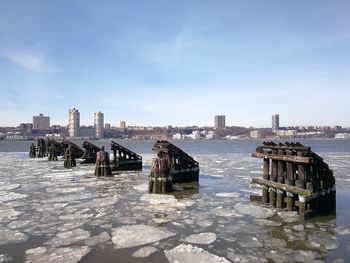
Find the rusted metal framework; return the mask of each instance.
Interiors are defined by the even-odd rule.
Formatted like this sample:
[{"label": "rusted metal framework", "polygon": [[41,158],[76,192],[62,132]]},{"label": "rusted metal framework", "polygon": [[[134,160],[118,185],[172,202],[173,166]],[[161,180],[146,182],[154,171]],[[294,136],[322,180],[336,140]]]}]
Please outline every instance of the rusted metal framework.
[{"label": "rusted metal framework", "polygon": [[113,141],[110,142],[111,149],[113,153],[112,166],[112,170],[114,171],[135,170],[142,170],[142,157],[136,153],[128,149]]},{"label": "rusted metal framework", "polygon": [[149,192],[156,193],[165,193],[171,191],[173,183],[183,183],[197,181],[198,183],[199,177],[199,163],[190,156],[179,148],[167,141],[163,140],[155,143],[152,150],[157,152],[157,158],[153,158],[151,173],[149,177]]},{"label": "rusted metal framework", "polygon": [[285,208],[298,211],[301,216],[305,218],[323,211],[328,212],[334,212],[335,206],[335,180],[333,172],[320,156],[313,152],[310,147],[307,147],[299,143],[282,143],[276,144],[272,142],[265,142],[261,145],[257,146],[256,151],[251,155],[254,157],[263,158],[263,179],[257,178],[253,178],[252,182],[263,186],[261,201],[277,208]]},{"label": "rusted metal framework", "polygon": [[85,151],[83,156],[82,159],[84,159],[81,163],[81,164],[85,164],[96,163],[96,158],[97,154],[101,149],[101,148],[87,141],[84,141],[82,147],[84,148],[84,152]]}]

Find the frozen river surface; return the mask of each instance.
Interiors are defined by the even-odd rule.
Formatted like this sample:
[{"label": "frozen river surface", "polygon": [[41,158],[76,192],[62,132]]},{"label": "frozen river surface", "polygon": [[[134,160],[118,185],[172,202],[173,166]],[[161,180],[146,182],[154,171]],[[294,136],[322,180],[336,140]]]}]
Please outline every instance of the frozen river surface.
[{"label": "frozen river surface", "polygon": [[44,159],[29,159],[27,153],[13,152],[0,152],[0,262],[162,262],[342,262],[350,262],[350,175],[350,152],[318,152],[334,171],[337,182],[337,216],[321,216],[302,223],[296,214],[253,204],[249,201],[249,194],[261,192],[248,186],[252,177],[261,177],[262,161],[251,157],[249,153],[192,154],[200,164],[200,188],[180,195],[147,195],[147,177],[150,172],[150,165],[153,154],[148,153],[142,154],[144,161],[143,171],[121,173],[109,178],[96,178],[93,174],[93,166],[78,166],[71,169],[64,169],[62,161],[48,162]]}]

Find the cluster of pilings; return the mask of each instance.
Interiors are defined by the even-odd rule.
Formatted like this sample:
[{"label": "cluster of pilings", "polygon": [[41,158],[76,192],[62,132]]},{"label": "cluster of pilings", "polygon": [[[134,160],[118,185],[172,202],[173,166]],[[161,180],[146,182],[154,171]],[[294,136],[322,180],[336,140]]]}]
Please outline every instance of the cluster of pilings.
[{"label": "cluster of pilings", "polygon": [[96,158],[97,154],[101,149],[101,148],[87,141],[84,141],[82,146],[84,149],[84,155],[83,153],[82,159],[84,159],[81,163],[81,164],[85,164],[96,163]]},{"label": "cluster of pilings", "polygon": [[255,157],[263,158],[263,179],[257,178],[253,178],[252,182],[262,186],[262,195],[261,199],[262,203],[269,203],[272,207],[283,208],[298,211],[300,216],[306,218],[310,216],[323,211],[328,212],[334,212],[335,208],[335,179],[332,171],[320,156],[311,151],[311,147],[306,147],[299,143],[279,143],[278,145],[272,142],[265,142],[256,148],[256,152],[251,155]]},{"label": "cluster of pilings", "polygon": [[142,157],[138,154],[122,146],[114,141],[111,141],[110,146],[113,153],[112,166],[112,170],[115,171],[136,170],[142,170]]},{"label": "cluster of pilings", "polygon": [[153,159],[151,173],[149,177],[149,193],[166,193],[172,190],[172,183],[183,183],[197,181],[198,183],[199,177],[199,164],[193,158],[183,151],[174,145],[167,141],[163,140],[164,141],[158,141],[154,144],[153,149],[157,153],[157,157]]}]

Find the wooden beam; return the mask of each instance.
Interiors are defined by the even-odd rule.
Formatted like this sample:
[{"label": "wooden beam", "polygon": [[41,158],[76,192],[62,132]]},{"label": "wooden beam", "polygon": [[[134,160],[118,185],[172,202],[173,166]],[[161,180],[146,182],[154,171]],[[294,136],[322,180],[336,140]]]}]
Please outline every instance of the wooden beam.
[{"label": "wooden beam", "polygon": [[274,160],[279,161],[287,161],[297,163],[304,163],[308,164],[313,163],[313,158],[309,157],[294,156],[290,156],[284,155],[283,156],[272,154],[266,154],[255,152],[256,153],[252,153],[252,157],[262,158]]},{"label": "wooden beam", "polygon": [[312,192],[306,189],[299,188],[297,187],[279,183],[271,181],[258,178],[253,178],[252,181],[254,183],[277,189],[289,192],[295,194],[301,195],[307,197],[312,195]]}]

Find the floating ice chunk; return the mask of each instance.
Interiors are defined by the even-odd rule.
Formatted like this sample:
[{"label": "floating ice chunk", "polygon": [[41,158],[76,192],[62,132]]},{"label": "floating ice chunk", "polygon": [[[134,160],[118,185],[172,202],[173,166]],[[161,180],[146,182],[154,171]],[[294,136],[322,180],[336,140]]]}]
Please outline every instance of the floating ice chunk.
[{"label": "floating ice chunk", "polygon": [[281,253],[281,254],[276,251],[270,251],[265,254],[266,258],[270,259],[271,260],[276,263],[293,262],[294,262],[293,258],[289,255],[284,253]]},{"label": "floating ice chunk", "polygon": [[142,183],[144,184],[141,184],[133,186],[134,189],[140,191],[147,191],[148,189],[148,184],[146,183]]},{"label": "floating ice chunk", "polygon": [[337,234],[342,235],[348,235],[350,234],[350,230],[348,229],[344,226],[338,226],[340,227],[336,227],[334,230]]},{"label": "floating ice chunk", "polygon": [[186,199],[180,199],[182,200],[177,200],[176,206],[179,207],[188,207],[193,205],[194,203],[195,205],[195,201]]},{"label": "floating ice chunk", "polygon": [[209,244],[213,243],[216,239],[217,238],[215,233],[207,232],[205,233],[203,233],[191,235],[183,239],[182,240],[182,241],[187,243],[202,244]]},{"label": "floating ice chunk", "polygon": [[251,255],[234,253],[235,252],[228,252],[226,257],[234,262],[245,263],[264,263],[268,261],[265,257],[259,257]]},{"label": "floating ice chunk", "polygon": [[10,230],[10,229],[9,229],[4,228],[0,229],[0,245],[6,244],[17,243],[23,242],[28,240],[29,237],[25,234],[17,231]]},{"label": "floating ice chunk", "polygon": [[141,196],[140,200],[145,202],[149,202],[151,204],[176,204],[177,202],[177,201],[173,195],[157,194],[145,194]]},{"label": "floating ice chunk", "polygon": [[88,254],[91,250],[89,247],[85,246],[80,246],[82,247],[76,247],[54,248],[48,250],[48,251],[43,254],[27,254],[26,257],[26,263],[45,263],[49,262],[68,263],[72,263],[79,262],[84,256]]},{"label": "floating ice chunk", "polygon": [[240,197],[240,194],[239,193],[229,192],[224,192],[220,193],[216,193],[215,196],[220,197],[231,197],[235,198]]},{"label": "floating ice chunk", "polygon": [[46,253],[47,249],[44,247],[39,247],[31,249],[25,251],[26,254],[29,255],[37,255],[35,256],[41,255],[45,253]]},{"label": "floating ice chunk", "polygon": [[265,247],[285,247],[287,246],[287,242],[285,240],[277,238],[272,238],[265,240]]},{"label": "floating ice chunk", "polygon": [[54,247],[66,246],[77,242],[80,241],[88,239],[90,236],[90,232],[87,231],[83,229],[74,229],[74,230],[63,232],[58,233],[55,237],[50,240],[49,240],[44,244],[50,245]]},{"label": "floating ice chunk", "polygon": [[20,212],[15,210],[11,208],[11,209],[0,210],[0,221],[4,220],[5,219],[13,219],[17,217],[19,215],[23,213],[24,212]]},{"label": "floating ice chunk", "polygon": [[249,205],[239,203],[235,205],[235,209],[239,212],[243,214],[251,216],[257,218],[265,218],[272,217],[275,213],[273,210],[254,205],[249,204]]},{"label": "floating ice chunk", "polygon": [[300,219],[297,213],[298,212],[292,211],[278,211],[277,214],[282,218],[284,222],[291,223],[299,221]]},{"label": "floating ice chunk", "polygon": [[170,263],[179,263],[179,262],[183,263],[204,262],[219,263],[224,262],[222,263],[227,263],[231,261],[229,261],[223,257],[220,257],[216,255],[212,254],[205,250],[189,244],[188,245],[184,244],[181,244],[176,247],[170,250],[166,250],[164,251],[165,255]]},{"label": "floating ice chunk", "polygon": [[322,232],[316,232],[318,233],[311,234],[308,238],[311,246],[314,247],[322,247],[327,250],[331,250],[336,249],[339,245],[339,243],[337,237],[332,235],[328,233]]},{"label": "floating ice chunk", "polygon": [[304,231],[304,225],[295,225],[291,228],[293,228],[293,230],[300,231]]},{"label": "floating ice chunk", "polygon": [[118,227],[112,229],[112,241],[115,245],[116,248],[124,248],[137,246],[151,243],[156,242],[160,240],[168,238],[172,236],[177,235],[176,234],[165,229],[144,225],[129,225],[127,226]]},{"label": "floating ice chunk", "polygon": [[85,244],[89,246],[93,246],[103,244],[109,241],[110,239],[110,235],[106,232],[102,232],[102,233],[96,236],[94,236],[85,241]]},{"label": "floating ice chunk", "polygon": [[244,235],[246,236],[241,236],[237,241],[240,245],[241,247],[246,248],[254,248],[263,247],[263,243],[260,241],[255,237],[248,236]]},{"label": "floating ice chunk", "polygon": [[147,247],[142,248],[136,251],[132,254],[132,256],[140,258],[148,257],[149,256],[158,250],[157,249],[157,248],[151,246],[147,246]]},{"label": "floating ice chunk", "polygon": [[281,226],[282,223],[281,222],[277,222],[265,219],[255,219],[254,221],[261,225],[274,227]]},{"label": "floating ice chunk", "polygon": [[12,261],[13,259],[10,255],[4,254],[0,254],[0,263],[3,263]]},{"label": "floating ice chunk", "polygon": [[0,191],[3,191],[16,189],[20,187],[22,185],[18,184],[1,184],[0,187]]},{"label": "floating ice chunk", "polygon": [[27,198],[29,196],[25,194],[21,194],[12,192],[4,192],[0,194],[0,203],[2,203],[15,200]]},{"label": "floating ice chunk", "polygon": [[6,226],[11,229],[16,229],[20,228],[25,227],[32,224],[33,222],[29,220],[15,220],[17,221],[13,221]]},{"label": "floating ice chunk", "polygon": [[293,258],[295,262],[311,262],[312,260],[321,256],[320,254],[314,251],[294,250],[296,251],[293,251]]}]

